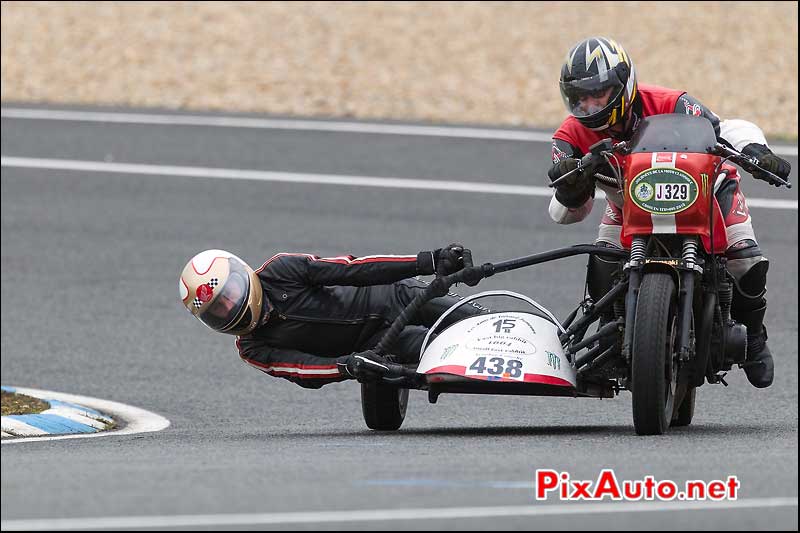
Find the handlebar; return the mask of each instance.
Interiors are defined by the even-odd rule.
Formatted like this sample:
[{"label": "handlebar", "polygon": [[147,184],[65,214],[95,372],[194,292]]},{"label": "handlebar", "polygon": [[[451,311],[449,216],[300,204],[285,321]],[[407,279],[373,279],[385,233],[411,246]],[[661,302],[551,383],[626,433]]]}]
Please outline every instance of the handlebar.
[{"label": "handlebar", "polygon": [[[384,356],[397,339],[400,334],[420,309],[424,305],[434,298],[444,296],[448,293],[450,287],[456,283],[463,282],[471,286],[476,286],[481,279],[494,275],[494,266],[489,263],[476,267],[472,265],[471,251],[465,250],[464,257],[465,268],[453,274],[445,276],[438,275],[425,290],[417,295],[394,321],[387,332],[383,336],[374,350],[377,355]],[[424,383],[424,379],[413,369],[392,362],[384,363],[390,369],[380,380],[385,383],[408,388],[418,388]]]},{"label": "handlebar", "polygon": [[787,180],[785,180],[760,166],[757,159],[724,145],[720,143],[716,143],[714,149],[709,151],[717,155],[723,156],[738,164],[748,172],[752,174],[755,170],[767,175],[771,183],[785,186],[791,190],[792,184]]},{"label": "handlebar", "polygon": [[[590,146],[588,153],[578,160],[578,166],[549,184],[551,188],[556,187],[576,172],[583,172],[602,162],[605,156],[625,151],[628,143],[624,142],[613,144],[610,139],[604,139]],[[767,175],[771,183],[781,185],[791,189],[792,184],[760,166],[758,160],[717,142],[713,149],[707,150],[711,153],[725,157],[740,165],[751,174],[755,171],[761,172]],[[592,173],[593,178],[603,181],[606,177],[601,174]]]},{"label": "handlebar", "polygon": [[[606,157],[616,153],[623,152],[627,147],[628,143],[624,141],[619,143],[613,143],[610,138],[606,138],[590,146],[588,153],[578,160],[578,166],[560,177],[548,185],[551,188],[555,187],[564,181],[570,176],[577,172],[582,172],[604,162]],[[593,172],[592,177],[602,180],[607,177]]]},{"label": "handlebar", "polygon": [[472,265],[471,253],[464,255],[465,268],[455,273],[445,276],[437,276],[424,291],[420,293],[410,302],[399,316],[395,319],[390,328],[380,341],[374,351],[381,356],[385,354],[390,346],[394,343],[401,332],[408,324],[421,307],[434,298],[444,296],[454,284],[462,282],[471,286],[475,286],[484,278],[494,274],[494,266],[489,263],[476,267]]},{"label": "handlebar", "polygon": [[418,386],[422,384],[421,376],[417,374],[415,369],[406,367],[399,364],[389,363],[385,365],[389,368],[389,372],[381,378],[381,382],[409,388],[418,388]]}]

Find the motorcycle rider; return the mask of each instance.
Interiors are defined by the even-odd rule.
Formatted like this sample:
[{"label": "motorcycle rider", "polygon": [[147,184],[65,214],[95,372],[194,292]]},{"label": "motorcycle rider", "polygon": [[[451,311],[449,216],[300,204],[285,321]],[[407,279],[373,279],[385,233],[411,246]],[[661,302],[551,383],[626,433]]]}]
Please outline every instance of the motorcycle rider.
[{"label": "motorcycle rider", "polygon": [[[197,318],[212,330],[237,336],[236,344],[241,358],[250,365],[271,375],[285,378],[305,388],[318,388],[326,384],[351,379],[365,381],[376,380],[387,371],[386,360],[371,350],[406,305],[428,285],[412,277],[417,275],[450,274],[463,268],[464,246],[454,243],[444,248],[408,256],[391,255],[356,257],[350,255],[326,258],[304,253],[278,253],[255,271],[237,256],[223,250],[207,250],[196,255],[186,264],[180,277],[179,290],[182,303]],[[425,334],[443,312],[459,300],[455,294],[447,294],[423,306],[417,320],[403,330],[391,349],[397,361],[403,363],[416,363]],[[464,305],[446,319],[448,323],[485,311],[478,305]]]},{"label": "motorcycle rider", "polygon": [[[704,117],[712,123],[719,141],[757,159],[762,167],[786,180],[792,168],[788,162],[771,152],[761,128],[745,120],[721,120],[696,99],[682,91],[638,83],[633,63],[624,48],[610,38],[589,37],[571,47],[562,66],[559,85],[564,104],[570,114],[552,136],[552,166],[547,175],[552,182],[578,167],[578,158],[586,154],[592,144],[609,137],[616,141],[630,140],[643,117],[657,114],[682,113]],[[715,193],[724,216],[729,247],[726,252],[728,269],[735,280],[731,316],[747,327],[748,337],[746,375],[751,384],[759,388],[768,387],[773,381],[773,359],[767,344],[767,334],[763,321],[766,310],[766,279],[769,262],[763,255],[755,236],[745,198],[740,189],[735,167],[727,166],[731,171]],[[570,224],[586,219],[593,206],[596,182],[586,173],[575,172],[557,186],[549,207],[550,217],[559,224]],[[618,190],[597,182],[606,195],[607,203],[595,244],[620,248],[623,194]],[[587,285],[590,296],[596,301],[611,288],[611,277],[618,264],[591,255],[587,275]],[[773,184],[766,173],[755,171],[753,176]],[[609,169],[598,172],[614,176]]]}]

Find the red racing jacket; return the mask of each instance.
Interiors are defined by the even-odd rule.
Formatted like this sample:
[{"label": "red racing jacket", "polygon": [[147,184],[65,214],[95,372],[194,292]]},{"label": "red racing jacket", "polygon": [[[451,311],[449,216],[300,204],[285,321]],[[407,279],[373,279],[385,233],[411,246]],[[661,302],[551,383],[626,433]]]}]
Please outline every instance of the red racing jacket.
[{"label": "red racing jacket", "polygon": [[[632,110],[635,130],[642,118],[658,114],[681,113],[704,117],[711,122],[719,141],[738,150],[751,143],[767,144],[764,134],[755,124],[742,120],[730,120],[720,121],[719,117],[694,98],[684,92],[652,85],[638,84],[638,98]],[[552,149],[552,163],[557,163],[565,158],[580,158],[588,152],[590,146],[609,136],[608,132],[591,130],[585,127],[573,116],[569,116],[553,134]],[[549,211],[551,218],[556,222],[562,224],[571,224],[585,219],[590,213],[594,199],[594,193],[581,207],[569,208],[561,204],[554,196],[551,200]],[[603,184],[597,184],[606,194],[608,201],[622,208],[622,194]]]}]

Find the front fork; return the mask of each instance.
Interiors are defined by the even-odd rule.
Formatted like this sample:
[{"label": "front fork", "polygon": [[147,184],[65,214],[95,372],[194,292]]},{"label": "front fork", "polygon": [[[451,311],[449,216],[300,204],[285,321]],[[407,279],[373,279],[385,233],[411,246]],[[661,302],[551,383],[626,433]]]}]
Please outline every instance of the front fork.
[{"label": "front fork", "polygon": [[631,348],[633,341],[633,335],[635,320],[636,306],[642,279],[642,274],[647,246],[647,239],[644,237],[634,237],[632,243],[630,261],[624,266],[628,273],[629,286],[625,301],[625,324],[622,351],[622,355],[630,369],[631,360]]},{"label": "front fork", "polygon": [[[702,267],[698,262],[698,243],[696,238],[690,237],[683,241],[681,259],[675,264],[671,264],[669,268],[675,268],[678,273],[678,323],[677,350],[681,361],[687,361],[694,356],[694,344],[691,336],[692,322],[692,312],[694,296],[695,280],[699,273],[702,274]],[[628,289],[625,302],[625,325],[622,350],[622,354],[629,365],[631,361],[631,350],[638,297],[643,275],[647,264],[646,257],[648,238],[639,236],[633,238],[630,260],[625,266],[628,271]],[[655,260],[657,265],[660,260]]]},{"label": "front fork", "polygon": [[691,338],[692,322],[692,312],[694,304],[694,297],[695,281],[703,272],[702,266],[698,264],[697,252],[698,243],[696,238],[692,237],[684,240],[682,251],[682,263],[680,267],[679,308],[679,321],[678,326],[679,338],[678,351],[680,361],[685,362],[692,358],[695,352],[693,339]]}]

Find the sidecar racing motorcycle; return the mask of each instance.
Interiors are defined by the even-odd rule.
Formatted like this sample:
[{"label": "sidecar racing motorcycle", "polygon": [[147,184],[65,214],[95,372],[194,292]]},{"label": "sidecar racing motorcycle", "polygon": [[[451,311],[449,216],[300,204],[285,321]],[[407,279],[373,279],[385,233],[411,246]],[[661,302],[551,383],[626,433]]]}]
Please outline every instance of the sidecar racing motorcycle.
[{"label": "sidecar racing motorcycle", "polygon": [[[726,269],[725,251],[728,247],[723,216],[714,194],[731,168],[722,165],[729,160],[749,171],[765,171],[774,184],[790,187],[789,183],[759,167],[756,160],[717,142],[712,125],[703,118],[674,114],[645,118],[631,141],[613,144],[609,138],[594,145],[575,171],[592,170],[605,160],[616,176],[594,173],[594,179],[616,188],[624,195],[622,237],[623,249],[584,244],[562,248],[494,264],[473,265],[471,255],[465,254],[465,269],[448,276],[438,276],[397,318],[374,350],[391,361],[391,344],[427,300],[443,295],[458,281],[473,286],[485,277],[570,256],[591,253],[619,264],[610,289],[597,302],[587,297],[562,321],[530,297],[509,291],[487,291],[468,297],[451,307],[427,333],[416,368],[392,363],[389,373],[376,382],[362,383],[362,408],[367,427],[377,430],[395,430],[402,426],[410,389],[427,390],[431,404],[443,393],[463,393],[612,398],[625,389],[632,394],[633,425],[638,435],[664,434],[670,426],[688,426],[692,421],[697,387],[706,383],[727,385],[723,377],[735,365],[746,366],[747,328],[730,317],[734,280]],[[520,300],[530,311],[492,312],[465,318],[439,331],[441,322],[459,306],[493,295]]]}]

